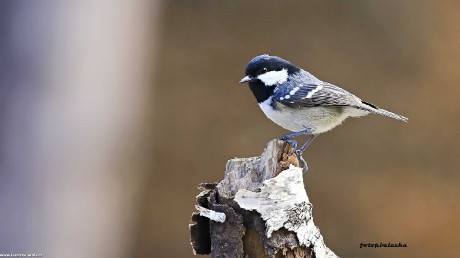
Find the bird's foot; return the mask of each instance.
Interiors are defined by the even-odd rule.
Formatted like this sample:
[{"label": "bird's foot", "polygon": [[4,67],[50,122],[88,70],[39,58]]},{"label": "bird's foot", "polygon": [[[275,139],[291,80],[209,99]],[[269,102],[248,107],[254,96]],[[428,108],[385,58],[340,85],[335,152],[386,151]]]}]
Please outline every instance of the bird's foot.
[{"label": "bird's foot", "polygon": [[290,139],[288,139],[292,137],[292,135],[286,135],[280,138],[280,140],[286,141],[294,150],[294,152],[296,155],[299,161],[299,167],[301,167],[304,174],[305,173],[307,172],[308,168],[307,162],[305,160],[302,155],[304,151],[308,146],[312,139],[304,144],[303,145],[300,149],[297,149],[298,143],[297,145],[297,141]]},{"label": "bird's foot", "polygon": [[287,142],[288,142],[289,146],[290,144],[292,148],[296,151],[297,151],[297,145],[298,147],[297,141],[289,139],[280,139],[283,140]]},{"label": "bird's foot", "polygon": [[308,171],[308,167],[307,163],[303,157],[303,155],[302,157],[303,151],[301,150],[295,150],[295,153],[299,161],[299,167],[301,167],[304,174]]}]

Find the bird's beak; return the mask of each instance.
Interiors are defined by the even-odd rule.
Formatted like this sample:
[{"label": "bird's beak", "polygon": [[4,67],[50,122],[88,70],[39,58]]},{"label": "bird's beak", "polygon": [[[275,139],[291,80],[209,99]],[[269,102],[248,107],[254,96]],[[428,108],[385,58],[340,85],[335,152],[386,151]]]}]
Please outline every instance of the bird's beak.
[{"label": "bird's beak", "polygon": [[242,83],[250,82],[255,81],[255,78],[253,78],[249,76],[245,76],[245,77],[241,79],[239,83],[241,84]]}]

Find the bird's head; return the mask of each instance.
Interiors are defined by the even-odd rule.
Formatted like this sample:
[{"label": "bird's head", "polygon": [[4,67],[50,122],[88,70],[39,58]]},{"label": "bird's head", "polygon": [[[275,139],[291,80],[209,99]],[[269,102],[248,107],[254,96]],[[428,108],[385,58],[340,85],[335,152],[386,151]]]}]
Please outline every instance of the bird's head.
[{"label": "bird's head", "polygon": [[259,103],[263,102],[273,94],[273,91],[276,86],[289,80],[290,76],[300,71],[298,67],[283,59],[275,56],[270,56],[265,54],[257,56],[250,61],[246,67],[245,76],[239,83],[248,83],[254,95]]},{"label": "bird's head", "polygon": [[299,71],[300,69],[294,65],[287,61],[281,58],[274,56],[270,56],[265,54],[257,56],[250,61],[246,67],[245,76],[240,82],[241,83],[249,82],[250,83],[259,83],[263,86],[269,87],[277,84],[282,83],[288,80],[289,76]]}]

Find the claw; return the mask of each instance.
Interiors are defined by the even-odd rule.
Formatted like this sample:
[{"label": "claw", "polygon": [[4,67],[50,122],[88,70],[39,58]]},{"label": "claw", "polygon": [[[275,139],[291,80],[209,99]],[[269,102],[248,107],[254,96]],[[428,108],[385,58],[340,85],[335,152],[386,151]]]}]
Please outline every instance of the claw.
[{"label": "claw", "polygon": [[299,162],[299,166],[302,167],[303,173],[306,173],[308,171],[308,167],[307,163],[304,159],[302,155],[303,153],[303,151],[301,150],[296,150],[295,153],[297,155]]},{"label": "claw", "polygon": [[287,140],[283,140],[289,143],[287,144],[290,144],[292,148],[296,151],[297,151],[297,141],[293,140],[291,140],[285,139]]}]

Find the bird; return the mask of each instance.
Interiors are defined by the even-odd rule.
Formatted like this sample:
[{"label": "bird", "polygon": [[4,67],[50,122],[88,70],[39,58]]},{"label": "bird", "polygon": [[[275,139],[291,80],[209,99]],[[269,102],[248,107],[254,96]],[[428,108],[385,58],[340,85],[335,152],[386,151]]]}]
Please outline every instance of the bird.
[{"label": "bird", "polygon": [[[239,83],[247,83],[261,109],[268,118],[281,127],[292,132],[279,138],[289,142],[298,154],[302,154],[305,150],[318,135],[330,131],[349,117],[361,117],[370,114],[375,114],[406,122],[408,118],[383,109],[361,99],[355,95],[337,86],[319,79],[310,73],[279,57],[264,54],[254,57],[247,65],[245,71],[245,77],[241,79]],[[309,139],[297,150],[297,142],[291,139],[301,135],[310,135]]]}]

